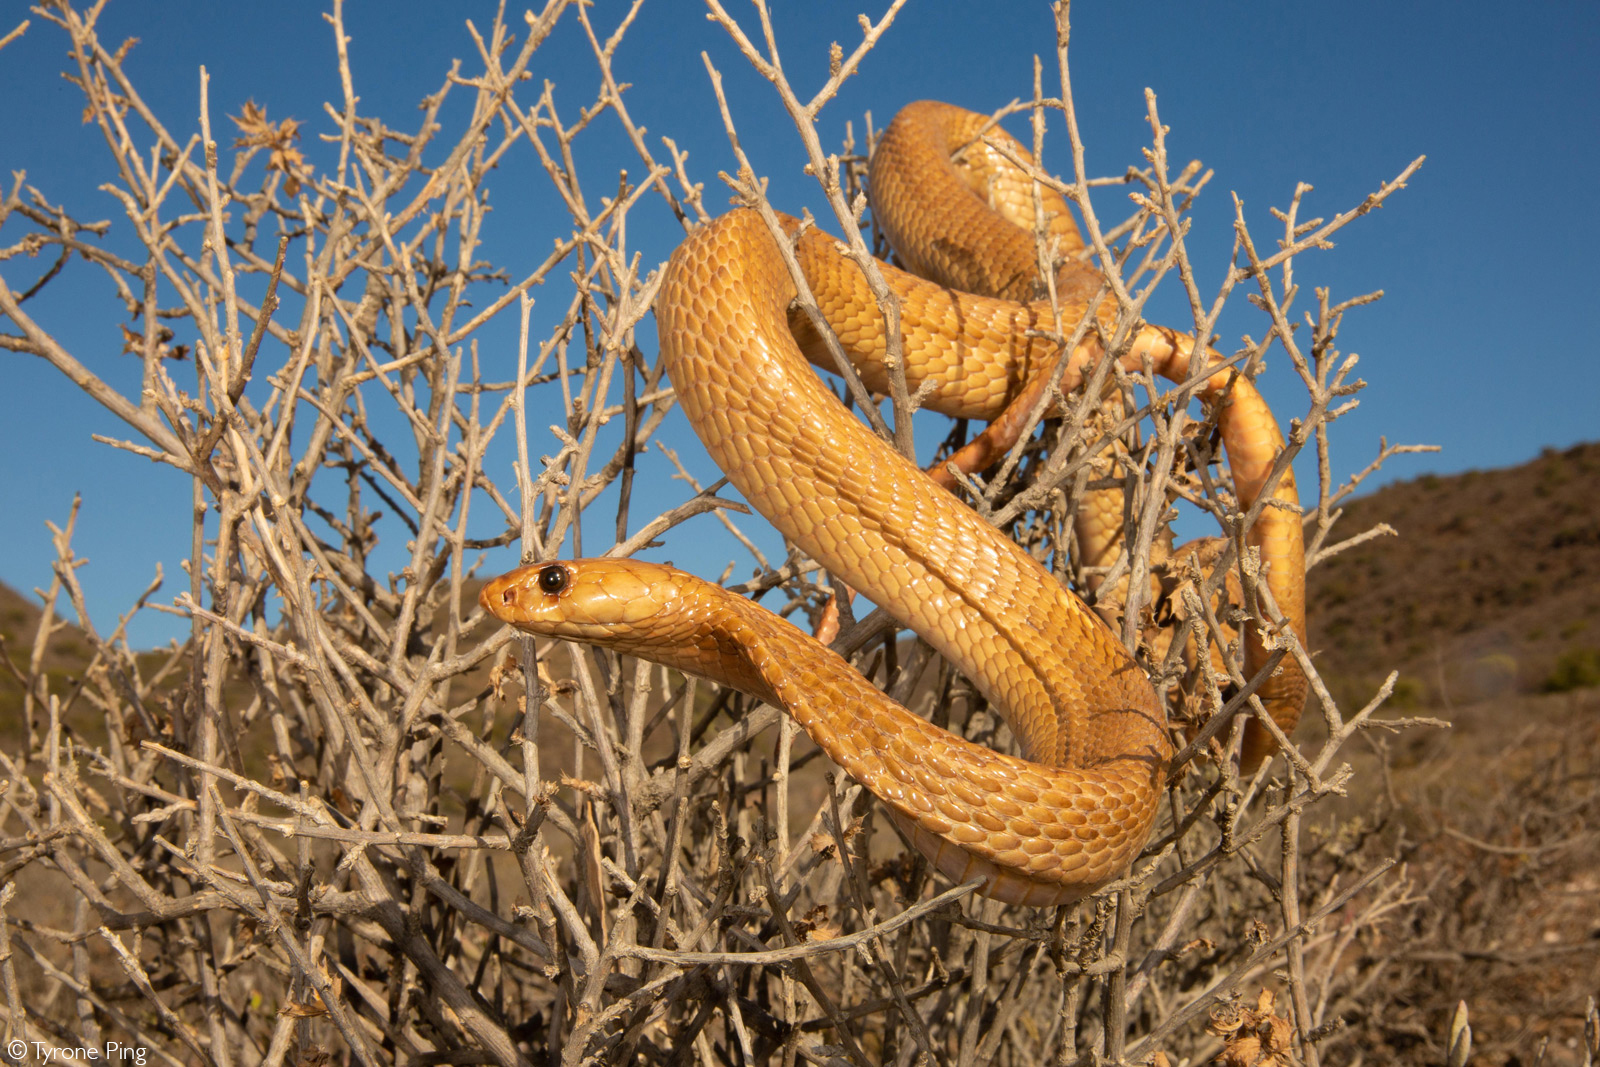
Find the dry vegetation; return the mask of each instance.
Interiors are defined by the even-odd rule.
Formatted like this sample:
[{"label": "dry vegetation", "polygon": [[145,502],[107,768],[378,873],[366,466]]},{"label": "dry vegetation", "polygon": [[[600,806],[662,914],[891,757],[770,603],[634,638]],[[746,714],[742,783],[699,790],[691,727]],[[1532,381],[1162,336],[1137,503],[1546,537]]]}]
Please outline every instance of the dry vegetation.
[{"label": "dry vegetation", "polygon": [[[481,27],[474,54],[403,131],[359,110],[338,3],[331,17],[343,88],[328,152],[306,150],[293,123],[250,108],[227,125],[202,102],[199,128],[152,112],[87,10],[49,3],[16,49],[64,33],[136,255],[19,178],[0,204],[0,347],[45,359],[127,424],[126,448],[192,483],[196,515],[185,592],[175,599],[193,631],[167,653],[140,655],[89,621],[67,521],[56,533],[58,563],[27,647],[5,649],[22,705],[0,753],[0,977],[8,1037],[37,1048],[140,1047],[157,1063],[1181,1063],[1454,1062],[1469,1055],[1439,993],[1397,1003],[1397,982],[1444,953],[1477,976],[1460,988],[1498,1023],[1496,1062],[1528,1062],[1541,1035],[1560,1035],[1546,1062],[1589,1063],[1597,1037],[1568,988],[1554,1016],[1516,1010],[1492,985],[1590,915],[1512,922],[1524,882],[1464,866],[1447,886],[1394,866],[1418,841],[1393,768],[1348,741],[1374,724],[1387,684],[1323,706],[1305,753],[1245,781],[1203,746],[1176,762],[1164,820],[1127,880],[1056,913],[998,907],[930,877],[855,784],[826,774],[813,749],[779,713],[646,665],[568,646],[541,650],[488,627],[470,595],[484,550],[518,544],[526,560],[552,556],[587,517],[586,550],[629,553],[706,510],[740,524],[713,488],[658,516],[630,513],[635,476],[673,457],[655,438],[674,405],[657,361],[633,342],[658,277],[625,244],[630,214],[667,211],[688,226],[705,217],[700,186],[671,141],[647,142],[629,117],[611,56],[629,21],[592,27],[590,8],[553,0],[521,24]],[[1075,139],[1066,194],[1077,203],[1128,322],[1156,281],[1186,286],[1199,333],[1240,285],[1263,311],[1260,334],[1237,353],[1244,374],[1275,344],[1306,389],[1291,450],[1308,449],[1319,477],[1306,517],[1313,562],[1337,555],[1339,503],[1367,472],[1341,482],[1330,469],[1326,434],[1358,385],[1335,342],[1341,316],[1372,298],[1300,294],[1293,275],[1305,254],[1402,185],[1410,170],[1334,219],[1303,219],[1297,188],[1260,253],[1241,212],[1226,286],[1202,296],[1189,269],[1181,213],[1210,177],[1197,165],[1170,170],[1153,96],[1151,150],[1125,178],[1090,179],[1072,120],[1063,5],[1056,78],[1025,110]],[[1475,786],[1484,823],[1449,821],[1474,862],[1488,855],[1535,879],[1564,878],[1580,911],[1595,818],[1593,743]],[[1145,421],[1115,427],[1133,545],[1158,542],[1170,493],[1213,514],[1236,539],[1203,584],[1239,564],[1237,515],[1190,385],[1166,392],[1133,375],[1114,382]],[[1085,406],[1034,436],[1007,475],[976,487],[997,522],[1046,551],[1107,443]],[[142,387],[121,393],[96,373],[106,353],[68,352],[28,308],[33,293],[90,275],[115,282]],[[533,154],[568,213],[521,247],[552,250],[540,261],[486,264],[479,245],[492,166],[510,153]],[[1004,734],[964,682],[880,630],[857,660],[871,675],[969,737],[1004,745]],[[584,110],[566,110],[524,72],[557,19],[583,24],[603,89]],[[887,28],[892,8],[807,105],[770,72],[847,227],[862,155],[823,157],[816,113]],[[1193,721],[1240,727],[1234,682],[1141,652]],[[826,594],[813,565],[756,555],[756,577],[736,586],[804,622]],[[585,189],[576,163],[596,122],[618,123],[639,155],[631,181]],[[1133,217],[1104,224],[1088,211],[1088,187],[1115,182],[1137,192]],[[531,329],[530,290],[571,277],[570,301],[543,337]],[[496,437],[514,437],[519,481],[496,485],[482,463]],[[478,351],[487,325],[521,316],[517,353]],[[1500,809],[1529,813],[1521,837],[1490,841]],[[459,128],[436,122],[451,93],[474,101]],[[713,0],[711,11],[758,67],[760,51]],[[550,439],[533,410],[566,412]]]}]

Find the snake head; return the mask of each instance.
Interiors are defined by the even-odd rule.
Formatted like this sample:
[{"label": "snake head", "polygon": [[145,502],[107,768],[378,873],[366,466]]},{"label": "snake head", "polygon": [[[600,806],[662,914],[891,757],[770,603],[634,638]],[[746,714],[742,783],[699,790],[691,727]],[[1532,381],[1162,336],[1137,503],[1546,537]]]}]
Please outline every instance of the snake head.
[{"label": "snake head", "polygon": [[662,619],[672,618],[681,598],[685,574],[670,567],[624,559],[593,559],[551,562],[525,566],[488,582],[480,592],[479,603],[490,615],[519,630],[532,634],[618,647],[628,644],[642,626],[657,630]]},{"label": "snake head", "polygon": [[753,626],[770,635],[773,629],[794,641],[802,636],[789,624],[732,592],[669,566],[625,559],[592,559],[552,562],[524,567],[488,582],[481,591],[478,602],[491,616],[523,632],[607,647],[732,686],[769,703],[778,699],[749,658]]}]

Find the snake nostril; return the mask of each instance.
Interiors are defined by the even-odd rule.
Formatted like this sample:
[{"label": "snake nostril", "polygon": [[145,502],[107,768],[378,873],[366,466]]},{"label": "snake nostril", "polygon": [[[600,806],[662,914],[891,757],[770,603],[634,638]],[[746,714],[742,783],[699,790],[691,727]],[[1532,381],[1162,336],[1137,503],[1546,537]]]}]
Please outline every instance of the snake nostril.
[{"label": "snake nostril", "polygon": [[514,602],[515,597],[515,593],[513,589],[509,587],[502,591],[501,597],[502,603],[508,605]]}]

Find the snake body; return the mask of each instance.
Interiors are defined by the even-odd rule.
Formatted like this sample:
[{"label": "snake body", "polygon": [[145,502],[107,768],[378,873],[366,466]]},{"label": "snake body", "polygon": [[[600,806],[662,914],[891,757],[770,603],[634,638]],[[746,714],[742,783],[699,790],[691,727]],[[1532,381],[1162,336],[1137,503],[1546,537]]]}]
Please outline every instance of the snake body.
[{"label": "snake body", "polygon": [[[797,294],[773,235],[756,212],[741,208],[694,230],[670,258],[656,302],[660,347],[681,407],[715,461],[757,511],[832,573],[911,628],[954,664],[1005,717],[1023,753],[1020,758],[994,752],[929,724],[886,697],[826,647],[758,605],[670,567],[627,560],[570,561],[525,567],[487,584],[479,599],[492,615],[524,631],[605,645],[720,681],[786,709],[833,760],[880,799],[911,842],[951,880],[984,879],[983,894],[1010,902],[1047,906],[1076,900],[1122,873],[1149,835],[1170,750],[1164,711],[1144,673],[1106,624],[1029,555],[850,416],[807,365],[807,354],[822,363],[820,341],[790,309]],[[922,104],[898,116],[883,140],[912,145],[909,178],[873,157],[874,210],[905,260],[941,279],[933,283],[884,265],[883,274],[901,303],[908,387],[935,380],[925,406],[963,417],[995,419],[1056,360],[1056,350],[1034,333],[1054,322],[1048,305],[956,291],[987,270],[991,287],[1018,297],[1033,286],[1031,231],[972,250],[951,235],[1015,225],[987,206],[1002,179],[957,171],[954,185],[928,192],[928,167],[949,167],[950,146],[984,119],[945,105]],[[825,234],[801,235],[795,251],[824,316],[872,389],[887,391],[883,322],[858,269]],[[1238,381],[1220,423],[1241,502],[1249,506],[1282,441],[1271,415],[1248,382]],[[1299,512],[1269,508],[1254,532],[1278,606],[1299,627]],[[1194,346],[1181,334],[1146,326],[1124,359],[1181,380]],[[1071,320],[1088,308],[1081,271],[1069,266],[1059,278]],[[1092,344],[1072,354],[1061,389],[1070,391],[1099,352]],[[945,215],[946,230],[899,214],[910,196],[921,214]],[[1078,235],[1062,203],[1054,231]],[[1020,264],[994,250],[1007,245],[1023,251]],[[1292,480],[1275,491],[1292,507]]]}]

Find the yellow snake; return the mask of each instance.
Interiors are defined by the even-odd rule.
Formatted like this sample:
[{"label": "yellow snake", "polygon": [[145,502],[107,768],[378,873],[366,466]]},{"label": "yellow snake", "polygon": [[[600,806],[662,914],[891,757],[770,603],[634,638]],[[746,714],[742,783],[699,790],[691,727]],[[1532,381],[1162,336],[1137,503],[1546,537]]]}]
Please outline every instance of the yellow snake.
[{"label": "yellow snake", "polygon": [[[964,673],[1006,717],[1024,757],[1000,754],[931,725],[888,698],[828,648],[759,605],[671,567],[617,559],[556,562],[525,567],[488,583],[479,601],[496,618],[526,632],[606,646],[721,682],[789,711],[830,758],[884,802],[897,825],[941,873],[958,882],[984,877],[983,894],[1033,906],[1071,902],[1105,884],[1126,869],[1148,836],[1171,751],[1165,715],[1145,674],[1106,624],[1029,555],[853,418],[806,365],[805,352],[828,366],[817,339],[790,308],[797,295],[772,235],[754,210],[735,210],[693,231],[668,263],[656,304],[661,352],[683,410],[714,459],[759,513],[822,565],[915,631]],[[904,262],[936,281],[882,266],[901,305],[908,387],[938,381],[924,406],[955,416],[994,420],[1058,359],[1052,343],[1024,333],[1053,325],[1050,307],[956,291],[981,288],[1027,298],[1035,290],[1035,238],[992,206],[1009,199],[1010,217],[1024,223],[1033,213],[1030,183],[977,137],[988,120],[945,104],[908,106],[885,133],[870,170],[874,213]],[[824,315],[871,389],[887,392],[882,319],[859,272],[830,237],[810,230],[798,242],[796,253]],[[1248,381],[1234,381],[1219,422],[1241,506],[1252,504],[1283,441],[1270,412]],[[1301,525],[1291,476],[1285,475],[1251,534],[1277,603],[1298,633],[1303,627]],[[1172,330],[1143,326],[1124,362],[1183,380],[1193,342]],[[1263,697],[1285,728],[1292,728],[1305,688],[1297,671],[1281,670]],[[1060,278],[1068,325],[1083,314],[1097,287],[1070,267]],[[1082,247],[1066,205],[1053,195],[1044,202],[1063,252]],[[1090,341],[1073,353],[1062,389],[1072,390],[1100,350]],[[1247,665],[1265,658],[1261,637],[1247,634]],[[1228,375],[1217,374],[1201,395],[1219,395]]]}]

